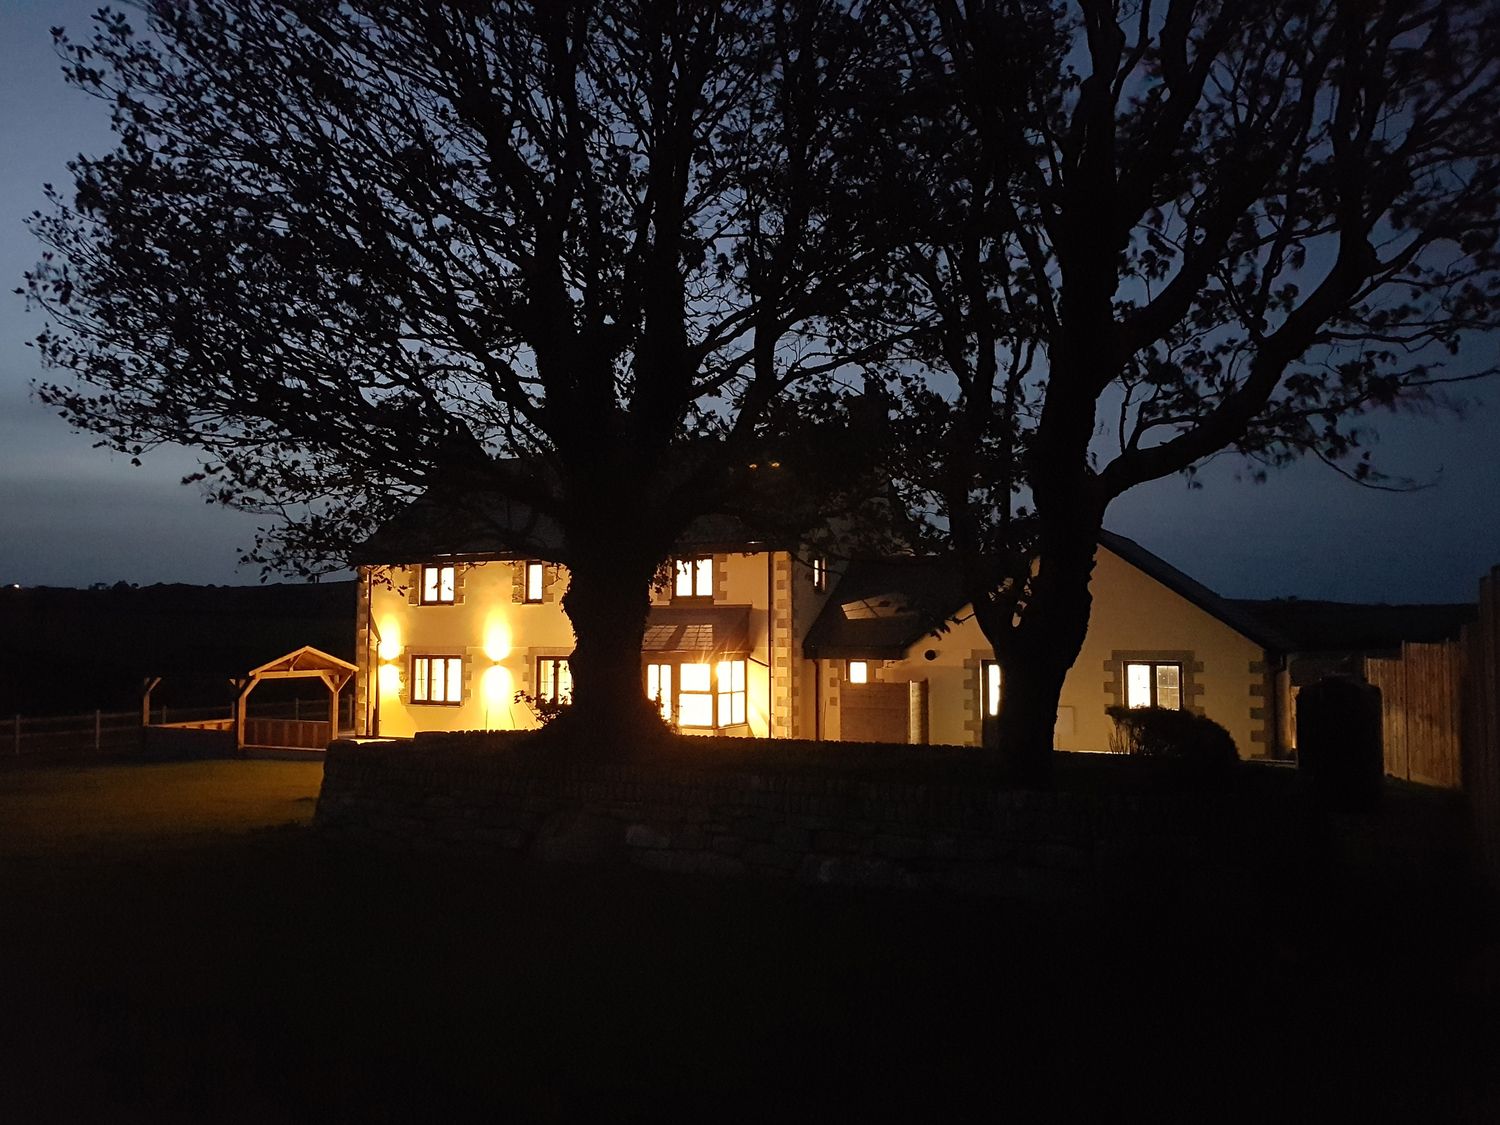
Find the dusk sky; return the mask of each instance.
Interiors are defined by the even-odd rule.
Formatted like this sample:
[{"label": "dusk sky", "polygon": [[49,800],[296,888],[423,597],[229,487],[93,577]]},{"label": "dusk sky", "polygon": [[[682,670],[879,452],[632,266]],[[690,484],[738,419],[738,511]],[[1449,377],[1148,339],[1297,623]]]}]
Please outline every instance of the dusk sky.
[{"label": "dusk sky", "polygon": [[[157,451],[139,468],[92,446],[91,437],[71,432],[31,394],[31,382],[46,376],[28,343],[44,324],[13,292],[42,249],[22,223],[43,201],[43,183],[68,184],[67,160],[79,152],[99,153],[111,146],[107,107],[63,85],[48,27],[84,32],[98,0],[0,0],[0,273],[6,278],[0,298],[0,582],[80,586],[99,581],[254,583],[259,571],[237,567],[238,552],[252,543],[257,519],[205,503],[197,488],[177,483],[196,463],[190,451]],[[1461,422],[1449,416],[1377,418],[1377,459],[1384,470],[1430,484],[1417,492],[1389,493],[1360,488],[1314,462],[1276,473],[1263,485],[1239,479],[1241,468],[1226,458],[1199,475],[1204,487],[1190,491],[1180,478],[1161,481],[1128,494],[1113,505],[1106,523],[1225,595],[1383,601],[1472,601],[1479,576],[1500,561],[1500,385],[1492,383],[1467,390],[1478,402]]]}]

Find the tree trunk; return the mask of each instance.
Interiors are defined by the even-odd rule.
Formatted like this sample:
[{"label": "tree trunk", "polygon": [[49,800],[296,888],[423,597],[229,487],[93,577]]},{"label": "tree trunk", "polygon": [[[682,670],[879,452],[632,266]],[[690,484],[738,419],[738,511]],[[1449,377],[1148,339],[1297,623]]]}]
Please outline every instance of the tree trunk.
[{"label": "tree trunk", "polygon": [[1000,658],[1002,685],[1000,712],[994,727],[996,747],[1016,781],[1027,785],[1048,786],[1052,777],[1054,731],[1060,695],[1067,670],[1024,650],[1020,645],[1009,659]]},{"label": "tree trunk", "polygon": [[634,743],[664,733],[663,724],[645,696],[642,680],[642,647],[650,604],[649,589],[661,557],[667,553],[669,546],[657,552],[639,531],[612,519],[607,526],[601,522],[570,537],[569,585],[561,603],[572,624],[576,640],[570,663],[573,685],[572,704],[555,725],[561,735],[593,741],[602,755],[627,754]]},{"label": "tree trunk", "polygon": [[1042,528],[1035,571],[1019,623],[1011,625],[1013,610],[1008,606],[977,617],[1002,669],[1000,711],[994,726],[996,748],[1022,784],[1046,786],[1051,780],[1055,723],[1064,682],[1083,645],[1089,623],[1092,601],[1089,585],[1097,549],[1100,520],[1077,512]]}]

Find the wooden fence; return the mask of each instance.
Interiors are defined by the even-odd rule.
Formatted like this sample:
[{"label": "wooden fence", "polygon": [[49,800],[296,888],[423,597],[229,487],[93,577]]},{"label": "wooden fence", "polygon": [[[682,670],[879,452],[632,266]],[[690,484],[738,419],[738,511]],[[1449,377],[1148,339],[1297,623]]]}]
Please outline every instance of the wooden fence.
[{"label": "wooden fence", "polygon": [[1365,663],[1366,680],[1381,690],[1382,701],[1385,773],[1390,776],[1445,788],[1462,787],[1461,742],[1461,686],[1465,656],[1459,643],[1404,643],[1399,659],[1368,658]]},{"label": "wooden fence", "polygon": [[1500,888],[1500,566],[1480,581],[1478,621],[1464,631],[1462,642],[1466,664],[1463,753],[1464,790],[1471,809],[1479,854],[1495,886]]},{"label": "wooden fence", "polygon": [[[0,720],[0,758],[38,759],[84,755],[108,756],[135,753],[144,747],[141,710],[97,711],[58,716],[13,716]],[[303,746],[328,729],[326,704],[292,702],[251,705],[247,720],[247,736],[255,734],[289,738],[293,741],[269,743],[276,745]],[[150,719],[153,728],[226,727],[232,722],[233,705],[204,708],[153,708]],[[341,701],[342,726],[352,730],[354,700],[351,693]],[[280,724],[257,729],[254,724]]]}]

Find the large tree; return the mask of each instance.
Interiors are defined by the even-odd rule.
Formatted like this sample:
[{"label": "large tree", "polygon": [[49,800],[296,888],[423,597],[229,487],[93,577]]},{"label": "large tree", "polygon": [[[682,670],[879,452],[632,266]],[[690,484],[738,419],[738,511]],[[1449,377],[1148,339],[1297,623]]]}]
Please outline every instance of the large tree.
[{"label": "large tree", "polygon": [[1314,454],[1358,479],[1374,479],[1360,418],[1372,409],[1442,401],[1442,385],[1494,372],[1500,274],[1495,247],[1500,211],[1500,17],[1487,0],[1134,0],[939,0],[909,19],[910,111],[928,141],[928,235],[905,256],[903,299],[926,330],[923,377],[907,379],[903,421],[912,454],[897,472],[956,549],[976,617],[1003,670],[999,743],[1032,778],[1046,776],[1059,693],[1086,634],[1097,536],[1112,500],[1138,484],[1185,472],[1226,449],[1271,465]]},{"label": "large tree", "polygon": [[[789,389],[855,358],[832,325],[854,284],[881,261],[891,233],[879,204],[894,183],[880,156],[891,68],[880,56],[883,24],[857,0],[346,0],[146,0],[144,39],[121,13],[103,12],[90,42],[57,37],[70,83],[111,103],[118,148],[71,164],[76,189],[34,224],[50,251],[28,284],[53,321],[40,343],[47,362],[76,376],[41,391],[70,421],[134,456],[164,442],[199,448],[211,497],[277,517],[257,550],[274,567],[335,564],[373,526],[418,495],[442,523],[526,510],[560,528],[571,582],[564,604],[576,631],[574,714],[585,723],[647,721],[638,660],[653,575],[690,519],[725,503],[771,409]],[[526,551],[526,529],[508,518],[490,529]]]}]

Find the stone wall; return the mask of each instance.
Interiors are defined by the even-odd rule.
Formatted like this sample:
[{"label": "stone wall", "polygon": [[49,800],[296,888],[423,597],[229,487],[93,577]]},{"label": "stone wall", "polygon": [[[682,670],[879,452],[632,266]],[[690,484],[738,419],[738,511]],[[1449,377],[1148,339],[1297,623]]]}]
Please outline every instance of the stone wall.
[{"label": "stone wall", "polygon": [[876,887],[939,888],[1049,900],[1139,894],[1150,890],[1212,898],[1244,891],[1244,881],[1272,870],[1296,835],[1265,800],[1222,793],[1135,795],[1016,791],[988,786],[867,781],[809,771],[686,769],[647,765],[544,764],[476,742],[433,739],[396,743],[334,742],[328,753],[315,824],[327,835],[385,849],[526,854],[542,860],[634,864],[657,869]]}]

